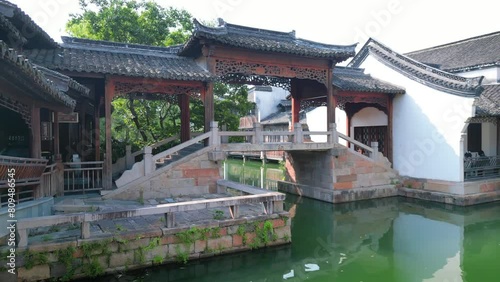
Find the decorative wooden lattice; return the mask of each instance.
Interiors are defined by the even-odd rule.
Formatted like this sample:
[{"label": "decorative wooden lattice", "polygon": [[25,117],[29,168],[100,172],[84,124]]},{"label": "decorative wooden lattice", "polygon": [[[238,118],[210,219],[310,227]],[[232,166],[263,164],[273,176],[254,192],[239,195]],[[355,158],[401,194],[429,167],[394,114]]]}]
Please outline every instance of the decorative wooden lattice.
[{"label": "decorative wooden lattice", "polygon": [[115,96],[124,96],[128,97],[131,95],[138,98],[140,96],[145,98],[147,97],[161,99],[171,99],[164,95],[171,95],[186,94],[193,98],[197,99],[201,99],[201,90],[199,87],[179,85],[167,85],[160,87],[157,85],[146,84],[136,83],[131,83],[115,82]]},{"label": "decorative wooden lattice", "polygon": [[0,106],[2,106],[15,112],[20,114],[22,118],[28,126],[30,129],[31,127],[31,112],[29,106],[5,96],[3,96],[0,92]]},{"label": "decorative wooden lattice", "polygon": [[321,98],[319,99],[312,99],[304,100],[300,101],[300,108],[301,110],[305,110],[309,108],[324,106],[327,106],[326,98]]},{"label": "decorative wooden lattice", "polygon": [[[380,152],[387,156],[386,148],[387,126],[370,126],[366,127],[354,127],[354,139],[368,146],[371,146],[371,142],[378,142],[379,153]],[[356,146],[355,145],[355,150],[362,149]]]},{"label": "decorative wooden lattice", "polygon": [[337,104],[337,107],[345,111],[345,107],[347,103],[368,103],[377,104],[383,107],[387,108],[387,98],[383,97],[373,96],[353,96],[355,95],[350,96],[346,95],[347,96],[341,95],[343,96],[335,96]]},{"label": "decorative wooden lattice", "polygon": [[267,86],[273,86],[281,88],[286,90],[290,92],[291,90],[291,85],[290,78],[275,77],[267,76],[250,75],[234,74],[227,74],[219,78],[220,81],[229,83],[242,84],[260,85]]},{"label": "decorative wooden lattice", "polygon": [[215,74],[222,77],[229,74],[251,75],[258,76],[266,76],[286,78],[294,78],[315,80],[323,84],[327,85],[328,69],[320,69],[292,66],[275,65],[259,63],[237,61],[218,59],[215,62]]}]

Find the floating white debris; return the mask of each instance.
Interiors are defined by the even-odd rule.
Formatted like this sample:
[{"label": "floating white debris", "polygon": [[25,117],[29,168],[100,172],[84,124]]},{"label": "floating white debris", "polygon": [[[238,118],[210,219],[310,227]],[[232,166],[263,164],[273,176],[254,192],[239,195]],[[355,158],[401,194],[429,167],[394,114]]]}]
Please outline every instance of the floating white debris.
[{"label": "floating white debris", "polygon": [[338,264],[341,264],[346,258],[345,257],[341,257]]},{"label": "floating white debris", "polygon": [[341,256],[346,256],[346,254],[344,253],[340,253]]},{"label": "floating white debris", "polygon": [[287,280],[286,279],[294,277],[294,271],[293,268],[290,272],[283,275],[283,279]]},{"label": "floating white debris", "polygon": [[317,271],[321,268],[316,264],[305,264],[306,269],[305,270],[306,272]]}]

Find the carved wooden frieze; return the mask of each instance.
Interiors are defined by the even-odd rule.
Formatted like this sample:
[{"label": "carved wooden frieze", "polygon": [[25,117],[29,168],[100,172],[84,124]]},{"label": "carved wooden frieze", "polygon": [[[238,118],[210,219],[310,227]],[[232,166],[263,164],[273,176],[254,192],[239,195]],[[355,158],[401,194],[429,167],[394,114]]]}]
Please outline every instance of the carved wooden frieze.
[{"label": "carved wooden frieze", "polygon": [[215,62],[215,73],[219,76],[224,76],[229,74],[233,74],[265,76],[288,78],[294,78],[314,80],[326,85],[328,74],[328,69],[321,69],[292,66],[278,65],[259,63],[239,61],[232,60],[216,59]]}]

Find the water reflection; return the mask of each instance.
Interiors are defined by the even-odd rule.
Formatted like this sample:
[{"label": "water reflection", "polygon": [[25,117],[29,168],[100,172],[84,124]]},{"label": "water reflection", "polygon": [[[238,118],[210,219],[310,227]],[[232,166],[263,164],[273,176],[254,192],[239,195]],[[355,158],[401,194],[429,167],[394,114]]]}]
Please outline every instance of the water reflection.
[{"label": "water reflection", "polygon": [[[497,203],[468,208],[454,207],[399,198],[393,198],[334,205],[288,195],[286,205],[288,209],[295,209],[295,215],[292,221],[292,231],[293,241],[291,245],[208,259],[196,262],[191,262],[184,266],[172,266],[155,268],[141,273],[134,274],[136,281],[283,281],[283,275],[293,269],[296,276],[286,281],[481,281],[496,281],[500,274],[500,207]],[[320,271],[306,272],[304,265],[309,263],[319,264]]]},{"label": "water reflection", "polygon": [[[285,206],[292,213],[292,244],[280,247],[235,254],[193,262],[183,265],[163,266],[116,278],[107,278],[101,281],[213,281],[283,281],[283,275],[294,269],[294,277],[285,281],[372,281],[379,282],[402,281],[406,282],[419,281],[499,281],[500,273],[500,204],[495,203],[466,208],[401,198],[391,198],[334,205],[288,194]],[[319,265],[319,271],[307,272],[304,265],[310,263]]]}]

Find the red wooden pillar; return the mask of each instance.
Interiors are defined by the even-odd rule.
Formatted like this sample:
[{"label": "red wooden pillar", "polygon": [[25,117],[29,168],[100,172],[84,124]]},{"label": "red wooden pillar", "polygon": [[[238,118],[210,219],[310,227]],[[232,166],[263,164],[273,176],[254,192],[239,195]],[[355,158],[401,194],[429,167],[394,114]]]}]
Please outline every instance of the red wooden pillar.
[{"label": "red wooden pillar", "polygon": [[185,142],[189,140],[190,140],[190,116],[189,99],[190,99],[189,95],[185,94],[181,94],[180,96],[179,94],[179,105],[181,112],[181,128],[180,132],[181,142]]},{"label": "red wooden pillar", "polygon": [[95,115],[94,128],[95,130],[94,135],[95,155],[95,159],[96,161],[100,161],[100,107],[101,109],[103,98],[102,100],[102,96],[99,100],[98,104],[95,109]]},{"label": "red wooden pillar", "polygon": [[112,139],[111,124],[112,120],[111,115],[111,104],[114,94],[115,89],[113,81],[106,80],[105,87],[105,101],[104,99],[105,107],[105,133],[106,137],[105,142],[106,147],[105,152],[104,162],[103,181],[103,189],[111,189],[112,187]]},{"label": "red wooden pillar", "polygon": [[336,103],[334,95],[336,96],[337,92],[337,90],[333,88],[333,71],[334,70],[330,69],[328,71],[326,84],[327,92],[327,123],[328,127],[331,123],[335,123],[335,115]]},{"label": "red wooden pillar", "polygon": [[80,135],[78,139],[79,140],[79,144],[77,144],[77,150],[80,156],[82,161],[86,161],[87,157],[84,153],[85,153],[85,148],[87,144],[88,138],[87,140],[86,125],[86,110],[87,106],[85,100],[81,105],[79,112],[79,135]]},{"label": "red wooden pillar", "polygon": [[292,107],[291,126],[291,130],[294,130],[294,127],[295,123],[299,123],[300,121],[300,100],[299,95],[300,95],[298,86],[298,82],[296,79],[292,79],[291,82],[291,99]]},{"label": "red wooden pillar", "polygon": [[53,130],[54,140],[53,144],[54,148],[54,160],[57,161],[61,160],[60,150],[60,146],[59,125],[59,120],[58,113],[59,112],[55,111],[53,113]]},{"label": "red wooden pillar", "polygon": [[31,147],[31,151],[30,153],[32,158],[41,158],[41,134],[40,129],[41,125],[40,116],[40,109],[37,105],[32,105],[31,110],[31,141],[30,139]]},{"label": "red wooden pillar", "polygon": [[214,114],[213,83],[211,82],[207,83],[203,94],[204,108],[205,111],[204,114],[205,121],[204,126],[204,131],[209,133],[210,129],[210,125],[213,120],[214,122]]}]

